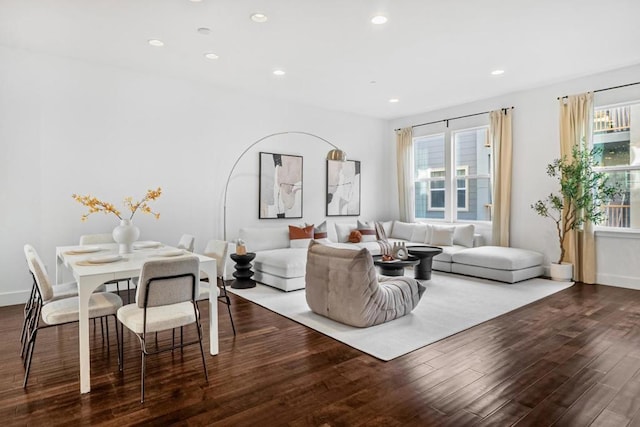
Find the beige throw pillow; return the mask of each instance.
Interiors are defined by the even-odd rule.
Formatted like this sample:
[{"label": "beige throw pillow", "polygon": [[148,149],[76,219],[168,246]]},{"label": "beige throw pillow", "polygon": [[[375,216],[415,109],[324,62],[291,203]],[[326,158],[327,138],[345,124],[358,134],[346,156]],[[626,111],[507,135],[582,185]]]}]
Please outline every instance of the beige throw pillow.
[{"label": "beige throw pillow", "polygon": [[453,245],[453,238],[455,227],[451,226],[433,225],[431,231],[431,237],[430,244],[437,246],[449,246]]},{"label": "beige throw pillow", "polygon": [[463,225],[456,225],[453,238],[453,243],[457,245],[464,246],[469,248],[473,247],[474,239],[474,233],[475,229],[473,224],[467,224]]}]

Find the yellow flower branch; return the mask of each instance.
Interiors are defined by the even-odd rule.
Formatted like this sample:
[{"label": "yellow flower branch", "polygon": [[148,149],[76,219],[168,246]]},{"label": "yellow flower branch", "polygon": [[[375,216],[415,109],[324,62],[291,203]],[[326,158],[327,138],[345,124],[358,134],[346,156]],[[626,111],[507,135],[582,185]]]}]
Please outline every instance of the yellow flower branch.
[{"label": "yellow flower branch", "polygon": [[[88,208],[88,212],[81,217],[81,221],[86,221],[91,213],[102,212],[106,214],[112,213],[122,220],[123,218],[121,213],[112,203],[104,202],[90,195],[83,196],[75,194],[72,194],[72,198]],[[159,198],[162,192],[161,188],[159,187],[155,190],[148,190],[146,194],[141,200],[134,202],[132,197],[125,197],[124,202],[125,206],[129,209],[131,213],[128,219],[132,219],[135,213],[139,210],[146,214],[152,214],[156,219],[160,219],[160,214],[152,210],[148,203],[149,201],[153,201]]]}]

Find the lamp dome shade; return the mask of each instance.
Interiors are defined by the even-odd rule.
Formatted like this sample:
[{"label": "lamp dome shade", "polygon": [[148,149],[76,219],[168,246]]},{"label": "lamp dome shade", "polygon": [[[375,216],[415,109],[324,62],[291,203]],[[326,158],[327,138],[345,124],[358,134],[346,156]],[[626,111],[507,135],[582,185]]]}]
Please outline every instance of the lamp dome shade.
[{"label": "lamp dome shade", "polygon": [[346,152],[343,151],[337,148],[333,148],[335,149],[330,150],[327,155],[327,160],[344,161],[346,161],[347,157]]}]

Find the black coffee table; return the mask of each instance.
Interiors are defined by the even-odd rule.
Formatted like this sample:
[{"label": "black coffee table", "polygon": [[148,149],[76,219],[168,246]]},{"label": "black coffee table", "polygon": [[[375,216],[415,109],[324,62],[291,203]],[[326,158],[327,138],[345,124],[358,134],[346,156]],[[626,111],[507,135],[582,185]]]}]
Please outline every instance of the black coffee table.
[{"label": "black coffee table", "polygon": [[404,268],[408,266],[413,266],[417,265],[421,261],[418,257],[410,255],[407,260],[382,261],[382,255],[373,255],[374,264],[380,268],[380,274],[387,276],[404,276]]},{"label": "black coffee table", "polygon": [[407,247],[408,253],[420,259],[420,261],[414,269],[415,278],[421,280],[431,280],[432,262],[433,257],[443,252],[442,249],[438,247],[430,246],[412,246],[414,247]]}]

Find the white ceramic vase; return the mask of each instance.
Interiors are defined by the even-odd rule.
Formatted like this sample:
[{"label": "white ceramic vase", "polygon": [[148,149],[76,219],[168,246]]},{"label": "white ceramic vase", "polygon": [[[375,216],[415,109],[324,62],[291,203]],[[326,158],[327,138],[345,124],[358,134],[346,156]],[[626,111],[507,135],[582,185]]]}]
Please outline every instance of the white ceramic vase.
[{"label": "white ceramic vase", "polygon": [[127,254],[132,252],[132,244],[138,239],[140,232],[138,228],[132,224],[130,219],[122,219],[119,226],[115,227],[112,234],[114,241],[119,244],[119,254]]},{"label": "white ceramic vase", "polygon": [[561,281],[571,281],[573,276],[573,264],[564,262],[560,264],[558,263],[550,263],[550,276],[552,280]]}]

